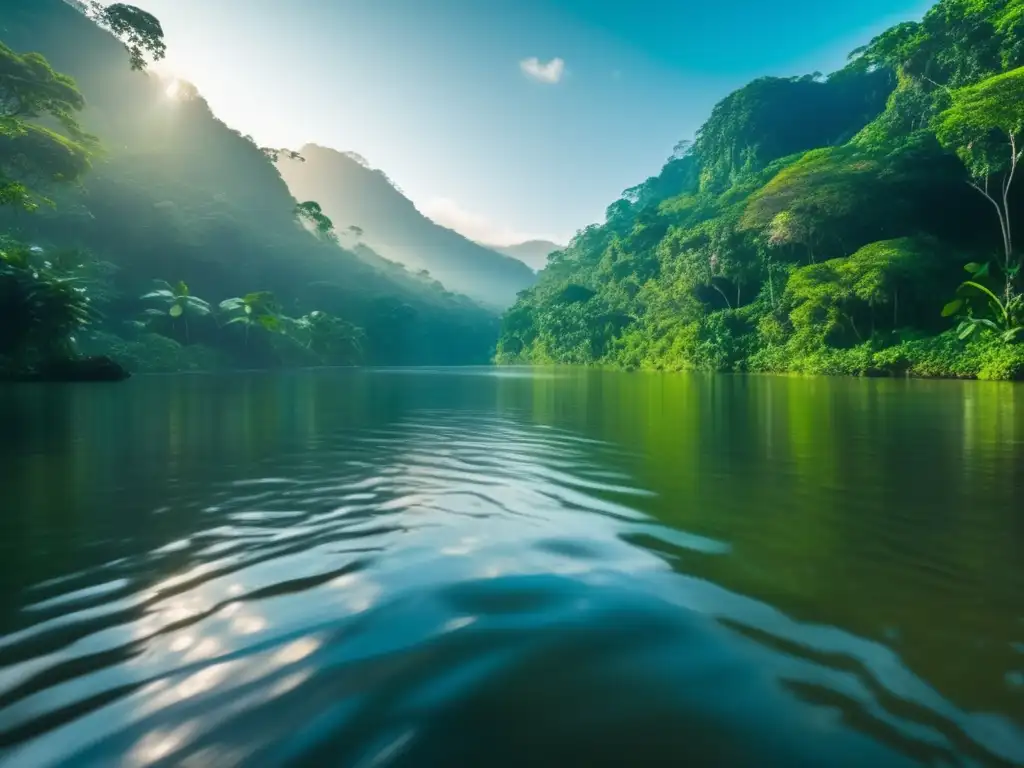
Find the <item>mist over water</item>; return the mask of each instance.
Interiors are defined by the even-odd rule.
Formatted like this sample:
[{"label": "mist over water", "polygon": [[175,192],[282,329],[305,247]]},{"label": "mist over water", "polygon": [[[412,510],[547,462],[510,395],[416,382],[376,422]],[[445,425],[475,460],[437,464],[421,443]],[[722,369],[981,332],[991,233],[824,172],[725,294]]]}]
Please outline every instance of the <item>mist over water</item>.
[{"label": "mist over water", "polygon": [[6,765],[563,765],[567,764],[1010,765],[1024,763],[1024,391],[1013,385],[625,374],[580,370],[395,370],[137,378],[120,387],[9,388],[0,402],[2,513],[0,517],[0,762]]}]

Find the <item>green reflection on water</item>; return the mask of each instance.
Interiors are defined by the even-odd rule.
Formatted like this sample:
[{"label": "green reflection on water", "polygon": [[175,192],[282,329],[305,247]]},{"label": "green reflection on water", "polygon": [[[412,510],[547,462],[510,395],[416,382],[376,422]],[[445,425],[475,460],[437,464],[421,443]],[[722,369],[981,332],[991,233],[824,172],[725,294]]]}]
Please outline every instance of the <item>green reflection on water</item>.
[{"label": "green reflection on water", "polygon": [[[893,647],[910,669],[963,709],[1018,714],[1024,710],[1024,694],[1007,677],[1024,666],[1019,648],[1024,639],[1024,388],[1010,384],[649,374],[556,369],[535,371],[347,372],[139,378],[119,387],[10,388],[4,391],[3,521],[2,570],[5,615],[11,624],[20,588],[186,536],[199,525],[205,490],[235,477],[273,477],[280,456],[301,454],[316,462],[321,445],[355,429],[386,429],[420,413],[479,413],[554,427],[607,444],[594,449],[594,458],[654,495],[634,500],[636,508],[667,525],[730,544],[729,555],[713,556],[637,538],[667,559],[674,568],[775,606],[799,620],[834,626]],[[167,498],[180,497],[183,485],[195,503],[167,509]]]}]

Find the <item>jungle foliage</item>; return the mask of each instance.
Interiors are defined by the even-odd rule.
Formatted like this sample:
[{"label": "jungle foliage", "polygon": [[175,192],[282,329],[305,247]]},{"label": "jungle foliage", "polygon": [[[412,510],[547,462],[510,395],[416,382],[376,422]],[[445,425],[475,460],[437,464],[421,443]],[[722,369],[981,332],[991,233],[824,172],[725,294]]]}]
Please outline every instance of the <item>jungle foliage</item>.
[{"label": "jungle foliage", "polygon": [[758,79],[720,101],[692,143],[680,143],[659,174],[628,190],[607,209],[605,222],[580,231],[566,249],[552,254],[538,282],[504,315],[497,362],[604,364],[632,368],[1005,378],[1024,377],[1020,256],[1013,239],[1022,219],[1022,196],[1015,175],[1024,150],[1024,0],[940,0],[921,21],[896,25],[852,53],[846,67],[829,75]]}]

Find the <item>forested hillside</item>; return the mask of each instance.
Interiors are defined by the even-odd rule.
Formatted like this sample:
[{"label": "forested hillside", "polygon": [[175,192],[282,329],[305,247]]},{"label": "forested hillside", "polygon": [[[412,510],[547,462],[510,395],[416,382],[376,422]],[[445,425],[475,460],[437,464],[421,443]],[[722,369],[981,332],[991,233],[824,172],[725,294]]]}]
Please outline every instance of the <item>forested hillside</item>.
[{"label": "forested hillside", "polygon": [[[1,181],[25,182],[35,193],[22,201],[5,194],[0,210],[7,269],[14,270],[35,259],[55,280],[73,280],[89,289],[91,322],[78,335],[78,344],[90,352],[109,352],[137,369],[167,370],[228,365],[277,365],[291,363],[423,363],[484,362],[492,353],[498,318],[468,299],[401,269],[376,270],[349,250],[315,206],[299,208],[274,165],[275,154],[217,119],[199,93],[185,84],[169,95],[166,83],[144,71],[133,71],[126,48],[108,31],[64,0],[0,0],[0,40],[4,45],[5,99],[17,88],[19,68],[32,68],[50,88],[64,74],[74,79],[62,108],[78,127],[44,105],[36,123],[20,121],[0,136]],[[78,147],[83,151],[57,152],[45,162],[74,159],[77,167],[28,173],[23,162],[30,144],[48,127],[57,129],[43,149]],[[18,352],[14,335],[0,345],[0,357]],[[42,53],[43,64],[21,54]],[[58,275],[58,261],[72,267]]]},{"label": "forested hillside", "polygon": [[518,292],[533,284],[533,272],[520,261],[473,242],[425,217],[393,184],[383,172],[369,167],[360,156],[308,144],[300,149],[301,161],[282,156],[277,165],[292,193],[301,200],[315,199],[340,230],[348,234],[352,241],[361,241],[381,256],[405,266],[415,273],[426,272],[450,290],[467,295],[488,305],[504,309],[514,302]]},{"label": "forested hillside", "polygon": [[1013,235],[1021,229],[1023,181],[1013,179],[1024,145],[1024,0],[942,0],[919,22],[899,24],[852,53],[848,66],[830,75],[758,79],[720,101],[692,143],[682,143],[657,175],[630,189],[607,209],[605,223],[581,230],[566,249],[553,255],[537,284],[504,317],[498,362],[595,363],[642,368],[1012,378],[1024,375],[1024,305]]}]

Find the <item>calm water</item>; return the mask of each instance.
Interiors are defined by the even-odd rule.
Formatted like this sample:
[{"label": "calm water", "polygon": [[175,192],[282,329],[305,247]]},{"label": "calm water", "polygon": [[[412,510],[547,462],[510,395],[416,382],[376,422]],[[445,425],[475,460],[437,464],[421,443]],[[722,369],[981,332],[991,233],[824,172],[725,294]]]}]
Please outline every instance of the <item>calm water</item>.
[{"label": "calm water", "polygon": [[139,378],[122,385],[0,390],[0,763],[20,766],[301,764],[354,766],[737,765],[1024,765],[1024,387],[975,383],[644,375],[594,372],[468,369]]}]

